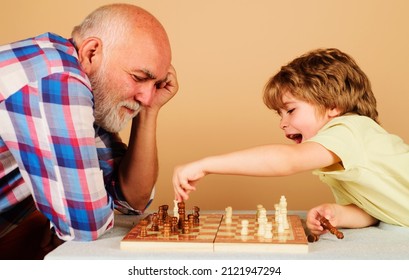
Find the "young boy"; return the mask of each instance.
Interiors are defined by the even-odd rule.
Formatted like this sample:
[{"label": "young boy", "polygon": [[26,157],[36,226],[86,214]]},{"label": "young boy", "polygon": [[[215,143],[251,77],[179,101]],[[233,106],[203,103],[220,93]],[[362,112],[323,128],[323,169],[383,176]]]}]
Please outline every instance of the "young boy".
[{"label": "young boy", "polygon": [[307,225],[313,234],[325,233],[318,220],[319,215],[326,217],[334,226],[348,228],[358,228],[373,225],[379,221],[409,227],[409,147],[398,137],[387,132],[378,124],[376,102],[368,78],[351,57],[336,49],[320,49],[308,53],[294,60],[284,67],[267,83],[264,93],[264,103],[271,109],[277,111],[281,118],[280,126],[286,137],[294,141],[296,145],[273,144],[206,158],[176,168],[172,179],[177,200],[187,199],[190,192],[196,189],[196,182],[207,174],[223,174],[257,176],[284,176],[312,169],[331,188],[336,200],[336,204],[324,204],[311,209],[307,215]]}]

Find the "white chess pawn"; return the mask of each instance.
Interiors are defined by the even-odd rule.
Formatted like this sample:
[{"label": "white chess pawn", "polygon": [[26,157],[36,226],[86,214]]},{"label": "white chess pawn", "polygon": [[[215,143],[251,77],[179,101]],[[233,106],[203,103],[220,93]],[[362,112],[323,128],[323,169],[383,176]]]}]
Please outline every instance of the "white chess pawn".
[{"label": "white chess pawn", "polygon": [[289,226],[287,214],[287,202],[285,196],[281,196],[279,206],[280,215],[282,215],[283,219],[283,225],[284,229],[289,229]]},{"label": "white chess pawn", "polygon": [[265,208],[261,208],[259,211],[258,220],[257,218],[258,223],[261,223],[266,222],[267,218],[267,213]]},{"label": "white chess pawn", "polygon": [[288,220],[288,216],[286,214],[284,215],[283,213],[283,225],[284,229],[288,229],[290,228]]},{"label": "white chess pawn", "polygon": [[249,221],[247,220],[242,220],[241,223],[241,235],[243,236],[247,236],[248,234],[248,227]]},{"label": "white chess pawn", "polygon": [[265,233],[265,223],[262,223],[258,225],[258,229],[257,234],[258,236],[263,237]]},{"label": "white chess pawn", "polygon": [[267,217],[260,217],[258,221],[258,224],[261,225],[265,225],[268,221]]},{"label": "white chess pawn", "polygon": [[174,201],[173,216],[178,218],[179,220],[178,206],[178,202],[179,201],[175,200]]},{"label": "white chess pawn", "polygon": [[258,204],[257,206],[256,219],[258,219],[260,214],[260,210],[264,207],[263,206],[262,204]]},{"label": "white chess pawn", "polygon": [[226,224],[231,224],[232,222],[232,207],[228,206],[230,207],[225,208],[226,215],[225,220]]},{"label": "white chess pawn", "polygon": [[274,205],[275,211],[275,222],[278,223],[278,218],[280,214],[279,209],[279,205],[277,204]]},{"label": "white chess pawn", "polygon": [[278,227],[277,229],[278,233],[283,233],[284,231],[284,229],[283,218],[281,214],[278,217]]},{"label": "white chess pawn", "polygon": [[283,194],[280,198],[280,202],[279,205],[280,203],[280,208],[287,208],[287,203],[286,198]]},{"label": "white chess pawn", "polygon": [[267,222],[269,223],[266,223],[265,229],[264,238],[268,239],[272,239],[273,238],[273,234],[272,232],[273,228],[273,224],[271,222]]}]

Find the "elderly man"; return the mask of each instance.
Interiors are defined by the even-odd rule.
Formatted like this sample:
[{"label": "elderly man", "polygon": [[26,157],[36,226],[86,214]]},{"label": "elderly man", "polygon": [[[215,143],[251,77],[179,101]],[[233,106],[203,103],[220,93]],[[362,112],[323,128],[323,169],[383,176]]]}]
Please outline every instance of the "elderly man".
[{"label": "elderly man", "polygon": [[[51,235],[43,234],[49,230],[48,220],[51,224],[51,231],[61,240],[87,241],[96,239],[113,226],[114,207],[122,212],[139,214],[146,209],[153,197],[158,171],[156,139],[156,124],[160,108],[176,94],[178,87],[175,71],[171,64],[171,52],[169,40],[163,27],[155,17],[141,8],[127,4],[114,4],[101,7],[93,12],[78,26],[73,29],[72,38],[68,39],[49,33],[0,47],[0,257],[14,259],[13,253],[19,246],[33,254],[24,255],[20,250],[18,258],[37,258],[56,246]],[[118,133],[129,120],[133,120],[128,146],[121,142]]]}]

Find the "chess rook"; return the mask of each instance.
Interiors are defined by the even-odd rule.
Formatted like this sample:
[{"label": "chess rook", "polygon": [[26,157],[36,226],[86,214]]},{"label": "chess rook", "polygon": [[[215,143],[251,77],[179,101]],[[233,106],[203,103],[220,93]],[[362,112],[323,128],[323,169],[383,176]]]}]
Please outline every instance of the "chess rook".
[{"label": "chess rook", "polygon": [[309,234],[307,238],[308,242],[313,243],[313,242],[317,242],[319,239],[319,235],[317,235],[310,233],[312,234]]},{"label": "chess rook", "polygon": [[341,232],[328,221],[329,220],[322,216],[319,216],[319,220],[323,228],[327,230],[332,234],[334,235],[339,239],[343,239],[344,237],[343,233]]}]

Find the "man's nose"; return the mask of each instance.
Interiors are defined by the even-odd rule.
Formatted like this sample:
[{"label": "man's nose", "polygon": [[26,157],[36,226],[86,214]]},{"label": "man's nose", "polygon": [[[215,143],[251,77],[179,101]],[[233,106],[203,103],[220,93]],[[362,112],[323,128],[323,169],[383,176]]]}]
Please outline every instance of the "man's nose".
[{"label": "man's nose", "polygon": [[149,83],[140,87],[135,97],[136,101],[140,102],[142,106],[150,106],[152,102],[154,94],[156,91],[156,85],[152,83],[153,84]]}]

